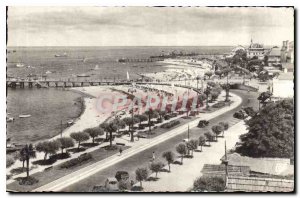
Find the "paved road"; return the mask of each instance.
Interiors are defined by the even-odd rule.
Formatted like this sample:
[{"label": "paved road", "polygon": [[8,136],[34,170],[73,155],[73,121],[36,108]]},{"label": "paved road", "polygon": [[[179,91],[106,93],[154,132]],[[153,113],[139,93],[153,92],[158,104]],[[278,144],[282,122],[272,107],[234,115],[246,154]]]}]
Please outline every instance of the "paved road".
[{"label": "paved road", "polygon": [[[114,156],[105,160],[96,163],[57,180],[50,183],[35,190],[36,191],[67,191],[71,192],[90,191],[94,185],[103,185],[105,179],[108,177],[114,176],[115,172],[119,170],[123,170],[127,171],[131,176],[134,180],[134,172],[137,167],[142,167],[147,166],[154,150],[159,159],[163,151],[169,150],[173,150],[175,145],[182,141],[182,139],[187,138],[186,130],[187,126],[183,126],[175,129],[165,134],[153,139],[151,142],[133,150],[129,150],[121,156],[118,157]],[[238,121],[235,121],[232,117],[233,112],[242,105],[246,105],[244,101],[242,104],[226,113],[211,120],[212,124],[221,121],[229,121],[231,125]],[[191,130],[190,135],[191,138],[197,138],[200,134],[205,132],[208,129],[201,130],[196,128]],[[248,98],[247,93],[239,91],[234,93],[240,95],[243,99]],[[198,121],[193,121],[190,125],[190,127],[196,126]],[[209,118],[212,118],[217,115],[212,113]]]}]

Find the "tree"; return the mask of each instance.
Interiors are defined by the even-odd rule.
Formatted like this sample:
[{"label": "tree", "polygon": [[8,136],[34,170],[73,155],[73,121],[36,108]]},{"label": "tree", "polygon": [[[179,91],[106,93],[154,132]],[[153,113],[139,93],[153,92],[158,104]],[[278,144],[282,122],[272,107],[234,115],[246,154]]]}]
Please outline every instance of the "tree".
[{"label": "tree", "polygon": [[211,101],[215,101],[218,97],[219,96],[219,92],[212,90],[211,93]]},{"label": "tree", "polygon": [[209,80],[213,74],[211,71],[209,71],[207,72],[203,75],[208,76]]},{"label": "tree", "polygon": [[89,134],[89,135],[92,139],[92,143],[94,144],[95,142],[95,140],[94,142],[95,138],[104,134],[104,130],[102,128],[98,127],[93,127],[95,128],[89,128],[84,130],[85,133]]},{"label": "tree", "polygon": [[258,99],[260,104],[264,104],[262,105],[265,106],[267,102],[268,99],[271,100],[272,93],[268,91],[266,92],[262,92],[257,99]]},{"label": "tree", "polygon": [[26,169],[27,177],[29,177],[29,163],[31,158],[35,158],[36,157],[36,153],[33,148],[33,145],[31,144],[28,145],[27,143],[26,146],[22,149],[21,150],[22,153],[20,154],[25,157],[26,165]]},{"label": "tree", "polygon": [[213,139],[214,135],[212,132],[208,131],[209,132],[205,132],[204,134],[206,138],[206,140],[208,140],[210,146],[210,142],[212,142],[214,138]]},{"label": "tree", "polygon": [[59,149],[61,146],[60,142],[57,140],[52,140],[48,141],[40,142],[36,145],[36,150],[39,152],[43,152],[44,154],[44,160],[48,159],[47,158],[47,155],[50,154],[56,154],[56,153]]},{"label": "tree", "polygon": [[193,139],[187,142],[187,144],[188,154],[190,150],[191,152],[192,150],[192,154],[191,154],[193,157],[193,151],[197,149],[198,147],[198,143],[199,145],[198,140],[194,139]]},{"label": "tree", "polygon": [[216,73],[215,74],[219,76],[219,78],[220,80],[223,74],[223,72],[219,70],[218,70],[214,72]]},{"label": "tree", "polygon": [[56,139],[60,142],[61,148],[61,152],[63,155],[63,150],[69,148],[70,148],[74,146],[74,142],[72,138],[68,137],[64,137]]},{"label": "tree", "polygon": [[177,145],[176,148],[177,154],[178,152],[181,156],[181,164],[183,164],[183,158],[186,154],[187,152],[187,148],[185,144],[181,143]]},{"label": "tree", "polygon": [[88,136],[90,135],[85,132],[75,132],[70,134],[71,138],[72,138],[76,141],[78,142],[78,150],[79,152],[81,142],[85,142],[85,141],[89,140],[90,137]]},{"label": "tree", "polygon": [[224,137],[224,133],[227,129],[228,131],[229,126],[228,122],[219,122],[219,125],[223,127],[223,131],[221,132],[223,132],[222,136]]},{"label": "tree", "polygon": [[156,179],[157,177],[158,172],[160,172],[164,166],[165,165],[161,162],[153,162],[149,165],[151,166],[149,167],[151,171],[156,173]]},{"label": "tree", "polygon": [[202,176],[194,181],[193,189],[194,191],[198,191],[202,192],[205,191],[212,192],[218,191],[216,192],[224,191],[226,186],[224,178],[219,176]]},{"label": "tree", "polygon": [[107,126],[106,131],[108,131],[109,135],[110,147],[112,147],[113,133],[117,131],[118,128],[116,124],[114,123],[116,122],[111,121],[113,122],[109,122]]},{"label": "tree", "polygon": [[209,96],[211,92],[211,88],[209,87],[208,87],[204,90],[204,94],[206,95],[206,109],[208,109],[209,108],[208,101]]},{"label": "tree", "polygon": [[218,137],[224,129],[223,126],[219,125],[215,125],[211,127],[212,131],[215,133],[216,137],[216,142]]},{"label": "tree", "polygon": [[162,122],[164,116],[166,115],[166,111],[158,110],[157,109],[158,116],[159,114],[159,118]]},{"label": "tree", "polygon": [[131,142],[134,142],[134,135],[133,137],[134,131],[132,127],[131,129],[131,125],[133,128],[133,125],[141,121],[136,117],[131,118],[133,117],[125,117],[123,120],[126,125],[128,125],[130,134],[131,136]]},{"label": "tree", "polygon": [[106,139],[108,139],[108,134],[110,133],[106,130],[108,127],[108,123],[106,122],[104,122],[100,124],[99,127],[103,129],[106,133]]},{"label": "tree", "polygon": [[240,137],[241,141],[241,146],[236,148],[236,152],[240,153],[240,154],[252,157],[266,157],[289,158],[294,157],[294,103],[293,99],[285,99],[287,100],[276,101],[278,102],[268,104],[255,115],[246,122],[248,132]]},{"label": "tree", "polygon": [[126,123],[121,119],[119,118],[117,118],[112,121],[116,124],[117,128],[117,133],[119,134],[120,133],[120,129],[124,129],[126,127]]},{"label": "tree", "polygon": [[169,172],[171,172],[170,169],[170,164],[174,162],[175,155],[174,154],[172,151],[167,151],[163,153],[162,156],[164,158],[165,158],[168,164],[169,170]]},{"label": "tree", "polygon": [[198,103],[202,106],[204,106],[204,102],[207,98],[208,97],[204,94],[199,94],[198,97]]},{"label": "tree", "polygon": [[147,168],[138,168],[138,170],[137,168],[135,172],[136,176],[136,180],[140,182],[140,186],[142,189],[142,181],[145,181],[148,177],[148,172]]},{"label": "tree", "polygon": [[198,143],[199,141],[199,146],[201,147],[201,151],[202,153],[202,148],[205,144],[206,143],[206,139],[204,135],[201,135],[199,138]]},{"label": "tree", "polygon": [[134,115],[139,119],[139,123],[140,125],[142,124],[140,123],[148,120],[148,116],[144,114],[137,114],[139,115]]},{"label": "tree", "polygon": [[26,160],[26,156],[24,155],[25,153],[24,148],[25,150],[25,147],[23,148],[19,151],[18,157],[19,159],[22,163],[22,167],[24,168],[24,165]]},{"label": "tree", "polygon": [[148,116],[148,120],[149,132],[151,132],[151,119],[153,118],[157,118],[158,117],[158,113],[154,110],[153,109],[149,109],[149,110],[145,112],[145,116],[146,114]]}]

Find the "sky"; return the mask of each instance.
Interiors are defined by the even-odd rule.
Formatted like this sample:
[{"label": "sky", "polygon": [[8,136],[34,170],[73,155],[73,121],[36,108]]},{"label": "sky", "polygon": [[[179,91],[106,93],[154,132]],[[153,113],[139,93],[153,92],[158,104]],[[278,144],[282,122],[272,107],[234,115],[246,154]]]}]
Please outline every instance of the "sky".
[{"label": "sky", "polygon": [[254,42],[262,43],[265,45],[281,45],[283,40],[294,40],[294,10],[291,8],[219,8],[197,7],[21,7],[9,7],[7,12],[8,46],[225,46],[248,45],[252,37]]}]

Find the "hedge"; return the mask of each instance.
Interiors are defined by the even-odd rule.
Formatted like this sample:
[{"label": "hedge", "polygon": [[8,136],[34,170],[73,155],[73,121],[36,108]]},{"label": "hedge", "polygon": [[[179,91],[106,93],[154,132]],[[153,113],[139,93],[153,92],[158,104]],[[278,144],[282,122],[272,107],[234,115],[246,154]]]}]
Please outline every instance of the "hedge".
[{"label": "hedge", "polygon": [[166,129],[171,128],[175,126],[180,124],[180,121],[178,120],[175,120],[171,121],[167,123],[162,124],[161,127],[162,128],[168,128]]},{"label": "hedge", "polygon": [[61,164],[60,167],[61,169],[66,168],[70,168],[77,165],[80,165],[85,162],[89,160],[93,159],[92,155],[88,153],[83,153],[85,154],[82,154],[77,158],[72,159]]}]

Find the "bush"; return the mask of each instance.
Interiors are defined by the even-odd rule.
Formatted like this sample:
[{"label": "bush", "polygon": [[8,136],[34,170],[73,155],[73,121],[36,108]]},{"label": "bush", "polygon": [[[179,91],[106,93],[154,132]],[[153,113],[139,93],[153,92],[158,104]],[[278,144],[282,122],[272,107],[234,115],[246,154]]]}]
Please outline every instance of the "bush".
[{"label": "bush", "polygon": [[83,153],[85,154],[81,154],[78,158],[75,158],[65,162],[62,164],[60,166],[61,169],[66,168],[70,168],[77,165],[81,165],[83,163],[92,159],[93,159],[92,155],[88,153]]},{"label": "bush", "polygon": [[241,119],[245,119],[245,116],[243,112],[242,111],[238,111],[234,113],[233,116],[234,118]]},{"label": "bush", "polygon": [[17,178],[17,180],[19,183],[19,185],[31,185],[35,184],[39,182],[39,180],[33,177],[19,177],[21,178]]},{"label": "bush", "polygon": [[162,128],[167,128],[168,129],[180,124],[180,121],[178,120],[174,120],[172,121],[171,121],[167,123],[162,124],[161,127]]},{"label": "bush", "polygon": [[256,113],[253,108],[254,107],[248,107],[244,108],[245,113],[249,116],[252,117],[253,117]]},{"label": "bush", "polygon": [[168,120],[172,117],[169,115],[165,115],[164,118],[166,120]]},{"label": "bush", "polygon": [[115,178],[116,178],[118,182],[122,180],[128,180],[129,178],[129,173],[125,171],[117,171],[116,176],[115,174]]},{"label": "bush", "polygon": [[211,192],[214,191],[218,191],[216,192],[224,191],[225,189],[225,181],[223,177],[213,176],[211,177],[205,176],[199,178],[194,181],[193,190],[196,191],[202,191],[200,192],[207,191]]},{"label": "bush", "polygon": [[126,191],[131,189],[131,185],[129,181],[127,180],[123,181],[125,180],[120,180],[118,183],[118,187],[120,191]]}]

